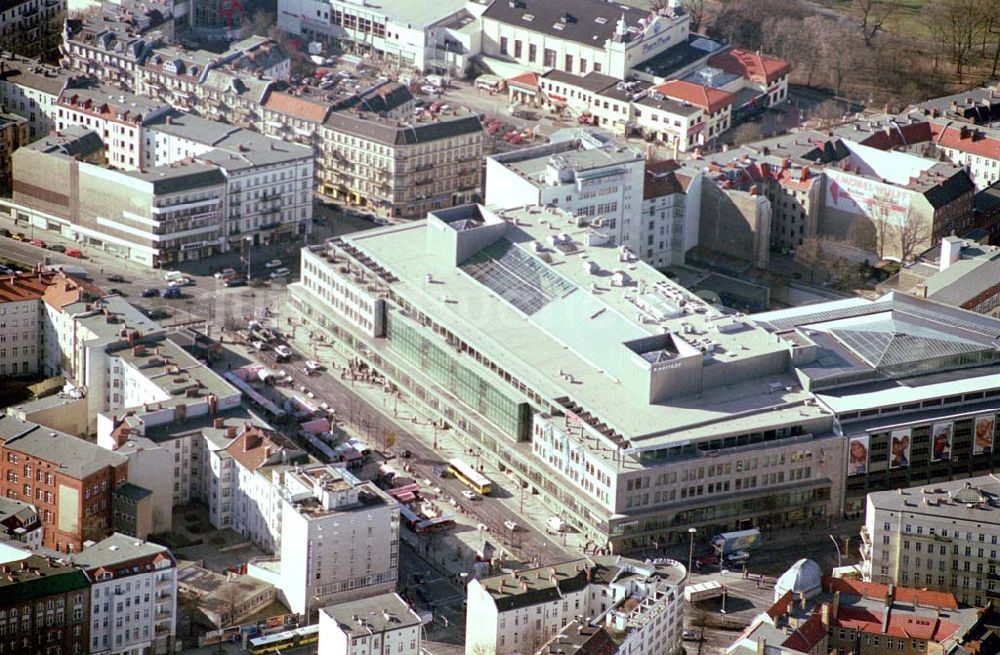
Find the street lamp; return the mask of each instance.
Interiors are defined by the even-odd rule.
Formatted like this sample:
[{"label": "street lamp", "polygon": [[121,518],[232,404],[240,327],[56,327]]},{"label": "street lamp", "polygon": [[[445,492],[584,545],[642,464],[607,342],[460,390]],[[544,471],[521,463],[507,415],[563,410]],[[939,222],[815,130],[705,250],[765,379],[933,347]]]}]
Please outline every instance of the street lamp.
[{"label": "street lamp", "polygon": [[688,566],[687,573],[690,579],[692,569],[693,555],[693,540],[696,533],[697,529],[693,527],[689,527],[687,531],[689,535],[689,551]]},{"label": "street lamp", "polygon": [[246,254],[247,274],[247,278],[248,284],[251,277],[251,252],[252,238],[249,236],[245,236],[243,241],[247,244],[246,247]]},{"label": "street lamp", "polygon": [[829,534],[830,539],[832,540],[837,550],[837,556],[838,568],[842,567],[841,553],[841,549],[839,543],[835,537],[831,534]]},{"label": "street lamp", "polygon": [[726,614],[726,602],[728,595],[728,587],[726,583],[726,577],[729,573],[729,569],[723,569],[720,571],[723,581],[723,596],[722,607],[720,613],[724,615]]}]

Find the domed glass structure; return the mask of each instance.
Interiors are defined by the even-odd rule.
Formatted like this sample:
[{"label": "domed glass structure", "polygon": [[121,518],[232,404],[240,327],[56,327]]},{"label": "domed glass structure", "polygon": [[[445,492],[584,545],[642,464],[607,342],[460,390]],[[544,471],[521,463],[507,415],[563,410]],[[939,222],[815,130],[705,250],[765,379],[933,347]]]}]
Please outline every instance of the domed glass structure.
[{"label": "domed glass structure", "polygon": [[822,580],[822,571],[818,564],[809,559],[801,559],[779,577],[775,585],[775,602],[790,590],[797,601],[803,593],[807,599],[821,592]]}]

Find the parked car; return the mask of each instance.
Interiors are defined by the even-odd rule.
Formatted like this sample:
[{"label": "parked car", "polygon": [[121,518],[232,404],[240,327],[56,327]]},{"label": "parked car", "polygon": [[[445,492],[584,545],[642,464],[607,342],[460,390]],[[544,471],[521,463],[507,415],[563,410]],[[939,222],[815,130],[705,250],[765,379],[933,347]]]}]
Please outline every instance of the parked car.
[{"label": "parked car", "polygon": [[271,279],[281,278],[282,277],[286,277],[290,275],[290,272],[288,268],[282,267],[283,268],[278,268],[272,271],[270,274]]},{"label": "parked car", "polygon": [[39,239],[32,239],[29,244],[40,248],[46,248],[46,244],[43,240]]},{"label": "parked car", "polygon": [[284,345],[279,345],[274,348],[275,353],[279,359],[287,359],[291,358],[292,354],[291,350],[288,346]]},{"label": "parked car", "polygon": [[477,500],[481,497],[473,491],[469,490],[462,490],[461,495],[468,500],[473,501]]},{"label": "parked car", "polygon": [[682,630],[682,640],[687,641],[700,641],[700,636],[698,632],[693,630]]},{"label": "parked car", "polygon": [[279,259],[274,259],[265,263],[265,268],[270,269],[272,268],[281,267],[283,262]]},{"label": "parked car", "polygon": [[230,288],[235,287],[246,286],[247,284],[246,278],[242,276],[234,276],[234,277],[225,278],[224,285]]},{"label": "parked car", "polygon": [[126,293],[121,290],[117,288],[111,288],[107,290],[110,295],[117,295],[121,297],[126,297],[127,295]]},{"label": "parked car", "polygon": [[64,252],[67,256],[80,259],[83,258],[83,252],[77,249],[68,249]]},{"label": "parked car", "polygon": [[161,291],[161,297],[167,299],[171,299],[180,298],[181,296],[180,288],[175,286],[169,286]]},{"label": "parked car", "polygon": [[411,451],[402,448],[396,451],[399,457],[406,459],[410,458],[412,455]]},{"label": "parked car", "polygon": [[307,360],[305,363],[305,368],[312,372],[316,372],[320,371],[324,368],[322,364],[314,360]]},{"label": "parked car", "polygon": [[12,234],[8,229],[4,228],[0,228],[0,236],[9,238],[13,235]]},{"label": "parked car", "polygon": [[181,279],[185,276],[181,272],[177,271],[167,271],[164,276],[164,279],[169,282],[175,280]]},{"label": "parked car", "polygon": [[504,525],[509,531],[513,532],[517,531],[518,527],[517,523],[511,520],[504,521]]},{"label": "parked car", "polygon": [[17,241],[21,242],[25,242],[29,241],[28,237],[22,232],[17,232],[12,238]]},{"label": "parked car", "polygon": [[142,291],[140,295],[142,298],[146,298],[155,297],[159,295],[160,291],[155,288],[147,288]]},{"label": "parked car", "polygon": [[160,308],[154,308],[145,312],[146,316],[152,320],[162,320],[168,318],[170,314],[167,310]]},{"label": "parked car", "polygon": [[122,275],[118,274],[111,274],[106,277],[106,279],[111,282],[125,283],[126,279]]},{"label": "parked car", "polygon": [[215,279],[224,279],[237,274],[233,268],[224,268],[214,274]]},{"label": "parked car", "polygon": [[172,287],[180,287],[191,286],[195,284],[194,280],[189,277],[182,277],[177,279],[173,279],[167,283]]},{"label": "parked car", "polygon": [[258,351],[262,351],[268,348],[266,343],[262,341],[252,340],[250,343],[251,346]]},{"label": "parked car", "polygon": [[52,251],[62,253],[66,252],[66,247],[60,244],[52,244],[47,248]]},{"label": "parked car", "polygon": [[0,264],[0,275],[11,275],[15,274],[15,270],[5,265]]}]

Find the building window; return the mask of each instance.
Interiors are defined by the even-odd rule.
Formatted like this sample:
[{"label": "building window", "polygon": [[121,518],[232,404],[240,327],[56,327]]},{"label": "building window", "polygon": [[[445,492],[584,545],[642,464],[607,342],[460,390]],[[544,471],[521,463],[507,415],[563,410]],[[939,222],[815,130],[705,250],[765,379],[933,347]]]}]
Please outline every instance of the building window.
[{"label": "building window", "polygon": [[508,54],[508,41],[507,37],[500,37],[500,52],[503,56]]},{"label": "building window", "polygon": [[544,59],[543,64],[545,67],[552,68],[556,67],[556,54],[555,50],[550,49],[546,48],[544,51]]}]

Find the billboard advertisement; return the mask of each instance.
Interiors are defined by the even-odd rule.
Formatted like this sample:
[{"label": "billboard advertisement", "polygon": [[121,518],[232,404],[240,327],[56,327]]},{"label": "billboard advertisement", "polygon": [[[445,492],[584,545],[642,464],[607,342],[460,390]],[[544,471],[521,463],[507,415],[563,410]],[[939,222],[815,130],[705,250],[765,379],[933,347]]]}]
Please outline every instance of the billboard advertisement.
[{"label": "billboard advertisement", "polygon": [[848,459],[848,476],[861,475],[867,473],[869,448],[869,435],[862,435],[849,438]]},{"label": "billboard advertisement", "polygon": [[909,193],[904,189],[852,174],[827,168],[826,206],[852,214],[884,218],[891,224],[903,224],[909,210],[910,198]]},{"label": "billboard advertisement", "polygon": [[909,466],[909,462],[911,445],[911,429],[892,430],[890,437],[890,452],[889,469],[895,469]]},{"label": "billboard advertisement", "polygon": [[931,439],[932,447],[931,458],[933,462],[949,461],[951,457],[953,433],[953,422],[934,423],[931,432]]},{"label": "billboard advertisement", "polygon": [[973,454],[978,455],[987,450],[992,450],[994,441],[995,423],[995,414],[977,416],[974,422],[973,439]]}]

